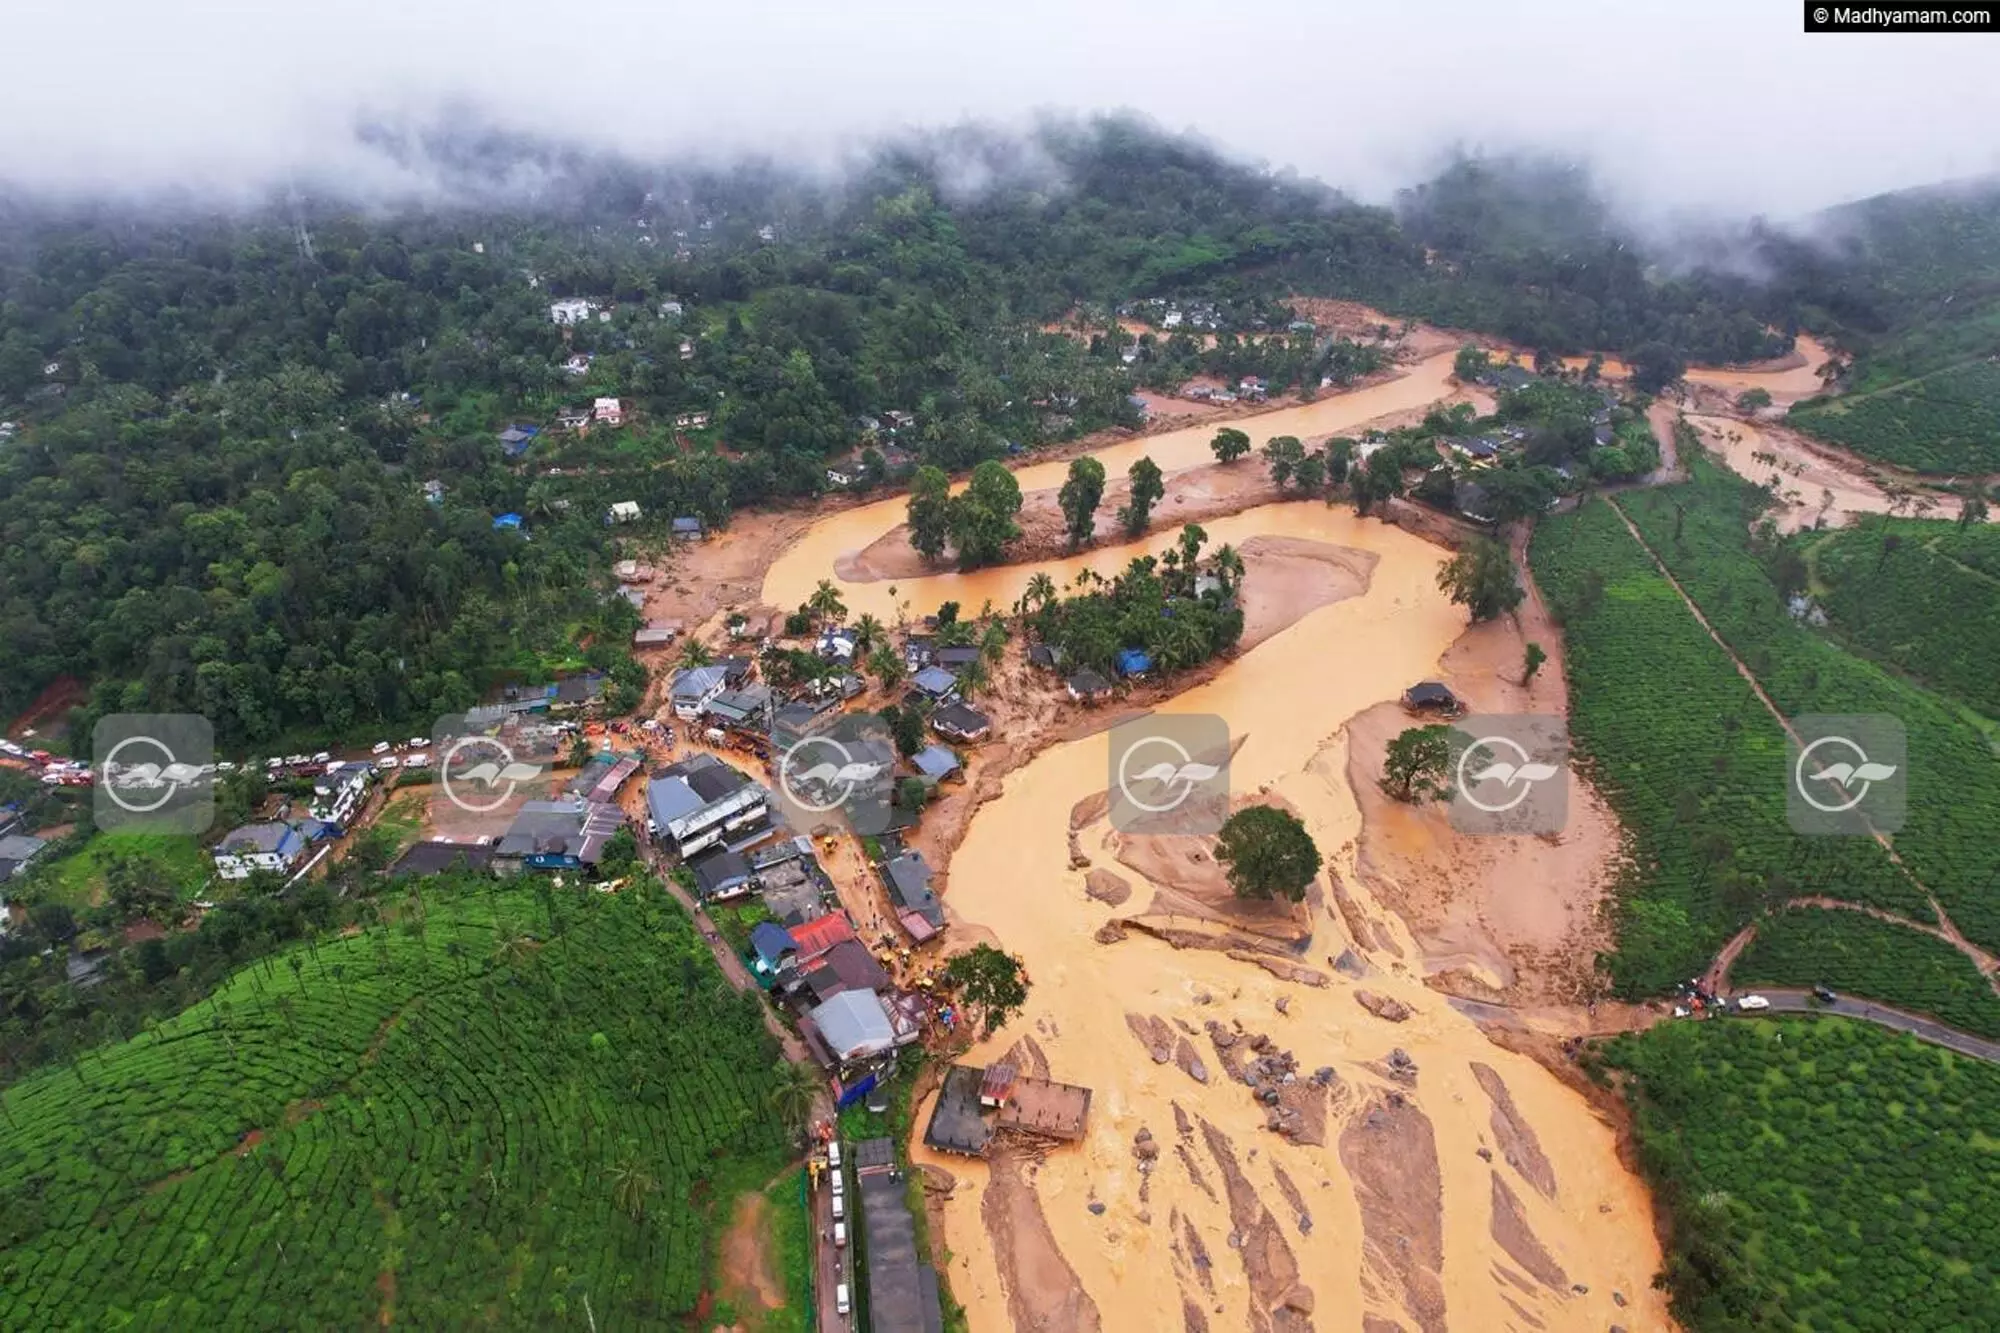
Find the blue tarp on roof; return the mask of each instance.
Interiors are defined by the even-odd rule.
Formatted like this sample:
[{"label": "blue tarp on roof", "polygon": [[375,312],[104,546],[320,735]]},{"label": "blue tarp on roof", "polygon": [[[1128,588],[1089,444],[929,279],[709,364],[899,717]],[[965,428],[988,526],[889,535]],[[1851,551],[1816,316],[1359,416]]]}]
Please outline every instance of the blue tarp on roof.
[{"label": "blue tarp on roof", "polygon": [[1141,649],[1131,648],[1120,651],[1116,663],[1117,672],[1122,676],[1131,676],[1141,674],[1152,669],[1153,663],[1149,655]]},{"label": "blue tarp on roof", "polygon": [[527,450],[539,433],[539,427],[520,424],[511,424],[498,435],[504,453],[510,457],[518,457]]},{"label": "blue tarp on roof", "polygon": [[785,928],[771,921],[762,921],[753,927],[749,939],[751,947],[765,967],[774,969],[786,954],[796,954],[798,946]]},{"label": "blue tarp on roof", "polygon": [[496,517],[492,523],[495,530],[519,530],[523,524],[522,516],[517,513],[507,513]]}]

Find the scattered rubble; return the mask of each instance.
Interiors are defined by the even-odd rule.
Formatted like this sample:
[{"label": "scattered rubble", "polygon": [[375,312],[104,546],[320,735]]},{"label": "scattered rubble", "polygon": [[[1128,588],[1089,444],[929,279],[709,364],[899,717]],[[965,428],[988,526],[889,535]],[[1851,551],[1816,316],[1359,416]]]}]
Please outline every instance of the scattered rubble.
[{"label": "scattered rubble", "polygon": [[1106,923],[1095,932],[1093,938],[1098,944],[1111,944],[1123,941],[1127,936],[1127,932],[1121,922],[1114,920]]}]

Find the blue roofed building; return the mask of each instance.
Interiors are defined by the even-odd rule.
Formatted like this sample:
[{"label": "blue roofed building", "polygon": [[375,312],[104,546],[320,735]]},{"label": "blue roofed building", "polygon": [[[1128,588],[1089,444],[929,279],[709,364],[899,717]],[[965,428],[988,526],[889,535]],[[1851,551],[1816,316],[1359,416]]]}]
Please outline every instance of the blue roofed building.
[{"label": "blue roofed building", "polygon": [[1153,662],[1149,654],[1139,648],[1127,648],[1119,652],[1116,661],[1116,672],[1122,677],[1131,677],[1143,675],[1152,669]]},{"label": "blue roofed building", "polygon": [[520,424],[510,424],[498,434],[498,438],[505,455],[510,458],[519,457],[527,451],[539,433],[539,427]]}]

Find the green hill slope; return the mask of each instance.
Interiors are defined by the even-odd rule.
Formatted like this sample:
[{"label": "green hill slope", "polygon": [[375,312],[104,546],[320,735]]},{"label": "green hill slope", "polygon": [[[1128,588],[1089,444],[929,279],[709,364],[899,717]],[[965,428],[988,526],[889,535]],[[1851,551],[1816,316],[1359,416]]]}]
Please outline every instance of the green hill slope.
[{"label": "green hill slope", "polygon": [[1870,519],[1854,528],[1799,538],[1810,564],[1815,599],[1831,621],[1830,629],[1847,644],[1969,704],[1989,717],[2000,718],[2000,554],[2000,526],[1959,527],[1952,522]]},{"label": "green hill slope", "polygon": [[133,1039],[31,1077],[0,1099],[0,1328],[356,1328],[392,1320],[417,1328],[542,1326],[581,1313],[586,1295],[600,1329],[657,1326],[695,1306],[713,1262],[714,1210],[782,1165],[784,1133],[767,1105],[776,1053],[751,1000],[728,990],[687,919],[653,888],[576,896],[545,884],[496,890],[489,881],[410,899],[394,923],[278,956],[237,975],[209,1000]]}]

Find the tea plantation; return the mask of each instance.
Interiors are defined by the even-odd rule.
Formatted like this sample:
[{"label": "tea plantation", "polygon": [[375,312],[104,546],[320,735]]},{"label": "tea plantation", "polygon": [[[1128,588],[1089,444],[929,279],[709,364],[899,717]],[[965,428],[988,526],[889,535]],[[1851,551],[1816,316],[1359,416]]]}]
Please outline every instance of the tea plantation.
[{"label": "tea plantation", "polygon": [[752,1000],[727,988],[686,917],[650,883],[607,897],[552,888],[435,881],[372,928],[277,956],[236,975],[206,1002],[129,1040],[32,1076],[0,1097],[0,1328],[355,1328],[395,1322],[414,1327],[656,1327],[695,1307],[708,1281],[718,1227],[733,1193],[758,1186],[784,1164],[784,1135],[767,1104],[777,1054]]},{"label": "tea plantation", "polygon": [[1680,1321],[1691,1330],[1967,1330],[2000,1327],[2000,1170],[2000,1069],[1871,1026],[1833,1018],[1675,1022],[1615,1039],[1602,1051],[1603,1062],[1623,1072],[1636,1117],[1642,1167],[1675,1218],[1665,1269]]}]

